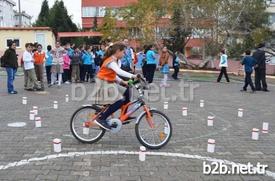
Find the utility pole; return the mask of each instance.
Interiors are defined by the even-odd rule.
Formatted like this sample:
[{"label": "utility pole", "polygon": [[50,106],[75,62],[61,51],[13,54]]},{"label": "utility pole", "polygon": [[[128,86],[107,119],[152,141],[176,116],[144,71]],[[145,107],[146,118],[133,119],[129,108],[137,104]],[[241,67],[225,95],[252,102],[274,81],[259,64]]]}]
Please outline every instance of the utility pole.
[{"label": "utility pole", "polygon": [[23,26],[22,25],[22,18],[21,5],[21,0],[18,0],[19,12],[19,27]]}]

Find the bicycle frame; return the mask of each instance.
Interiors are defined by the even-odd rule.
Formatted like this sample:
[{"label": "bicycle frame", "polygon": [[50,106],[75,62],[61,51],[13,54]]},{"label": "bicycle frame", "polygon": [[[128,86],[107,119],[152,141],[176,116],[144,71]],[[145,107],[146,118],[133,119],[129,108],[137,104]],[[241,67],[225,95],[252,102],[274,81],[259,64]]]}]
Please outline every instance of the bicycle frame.
[{"label": "bicycle frame", "polygon": [[[139,110],[142,106],[145,113],[146,111],[146,118],[148,123],[151,128],[154,128],[154,126],[151,114],[150,115],[150,111],[148,107],[142,99],[137,99],[137,100],[130,102],[127,104],[123,106],[122,106],[121,110],[120,119],[122,122],[122,123],[127,122],[127,119],[138,110]],[[130,106],[134,106],[134,109],[135,110],[128,110],[126,113],[126,111]],[[137,106],[136,108],[135,106],[136,104]]]},{"label": "bicycle frame", "polygon": [[[119,118],[123,124],[129,121],[127,119],[138,110],[142,107],[143,107],[143,109],[146,114],[146,119],[148,123],[151,128],[154,128],[154,125],[152,117],[150,113],[150,109],[149,108],[146,104],[142,98],[143,97],[143,93],[140,89],[140,87],[136,87],[139,92],[140,96],[139,98],[135,100],[130,102],[127,104],[122,106],[120,110],[121,110],[120,116]],[[109,106],[105,106],[101,111],[92,118],[92,120],[95,120],[98,116],[101,113],[105,111],[108,107]],[[127,109],[131,106],[133,106],[133,109]],[[127,112],[125,111],[128,110]]]}]

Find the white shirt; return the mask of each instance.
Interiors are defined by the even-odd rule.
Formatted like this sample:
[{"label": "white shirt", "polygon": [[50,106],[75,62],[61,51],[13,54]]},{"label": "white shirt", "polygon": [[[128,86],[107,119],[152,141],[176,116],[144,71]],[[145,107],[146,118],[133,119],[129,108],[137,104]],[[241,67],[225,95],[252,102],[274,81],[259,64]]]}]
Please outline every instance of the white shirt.
[{"label": "white shirt", "polygon": [[219,67],[228,67],[228,56],[226,54],[222,54],[220,58],[220,62]]},{"label": "white shirt", "polygon": [[[136,76],[132,74],[125,71],[121,69],[116,61],[111,61],[113,62],[111,62],[105,66],[108,66],[106,67],[113,70],[114,71],[120,76],[127,78],[132,78]],[[121,79],[117,76],[116,79],[117,82],[121,82],[123,80]],[[113,59],[115,60],[115,58]]]},{"label": "white shirt", "polygon": [[31,53],[27,51],[26,50],[23,54],[24,69],[27,70],[35,69],[34,68],[34,62],[32,53]]}]

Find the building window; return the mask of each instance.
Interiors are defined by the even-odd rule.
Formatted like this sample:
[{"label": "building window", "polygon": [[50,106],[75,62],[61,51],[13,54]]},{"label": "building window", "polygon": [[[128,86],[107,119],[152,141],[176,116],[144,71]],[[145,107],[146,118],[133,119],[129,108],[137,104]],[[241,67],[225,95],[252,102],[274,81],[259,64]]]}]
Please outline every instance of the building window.
[{"label": "building window", "polygon": [[105,15],[105,7],[83,7],[82,10],[82,17],[104,17]]},{"label": "building window", "polygon": [[270,20],[270,23],[273,24],[275,23],[275,12],[274,14],[270,14],[270,18],[269,16]]},{"label": "building window", "polygon": [[10,41],[14,41],[16,44],[16,45],[17,48],[21,48],[20,41],[20,39],[18,38],[10,38],[6,39],[6,46],[8,49],[8,44]]}]

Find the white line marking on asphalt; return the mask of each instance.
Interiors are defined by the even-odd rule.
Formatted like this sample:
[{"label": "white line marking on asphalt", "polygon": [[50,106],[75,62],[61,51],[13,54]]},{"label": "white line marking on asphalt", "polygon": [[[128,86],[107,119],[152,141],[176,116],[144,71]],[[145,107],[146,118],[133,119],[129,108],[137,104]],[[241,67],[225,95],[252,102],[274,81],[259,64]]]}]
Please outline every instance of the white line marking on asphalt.
[{"label": "white line marking on asphalt", "polygon": [[27,126],[26,125],[26,123],[24,122],[16,122],[14,123],[10,123],[9,122],[8,127],[18,127],[16,128],[21,127]]},{"label": "white line marking on asphalt", "polygon": [[[126,151],[120,150],[122,151],[114,151],[110,150],[112,151],[100,151],[80,152],[74,152],[64,153],[49,155],[42,157],[27,159],[16,162],[12,162],[5,165],[0,165],[0,170],[5,170],[9,168],[26,165],[31,164],[32,162],[48,160],[52,160],[57,158],[72,157],[76,157],[86,155],[139,155],[139,152],[135,151]],[[228,165],[236,165],[240,166],[244,165],[244,164],[232,162],[233,161],[219,159],[197,155],[194,155],[179,153],[159,152],[146,152],[146,155],[156,156],[173,157],[177,157],[191,159],[195,159],[205,161],[222,163]],[[275,179],[275,172],[267,171],[266,171],[265,175],[274,179]],[[253,167],[254,170],[257,167]]]}]

